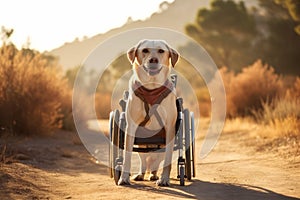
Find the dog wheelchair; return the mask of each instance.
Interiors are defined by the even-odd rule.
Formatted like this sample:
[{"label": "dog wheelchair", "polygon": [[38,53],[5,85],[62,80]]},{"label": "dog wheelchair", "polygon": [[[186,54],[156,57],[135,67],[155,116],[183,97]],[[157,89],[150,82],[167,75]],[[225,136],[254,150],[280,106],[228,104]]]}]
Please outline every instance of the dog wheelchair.
[{"label": "dog wheelchair", "polygon": [[[194,113],[188,110],[183,108],[183,99],[178,96],[176,100],[177,113],[176,128],[175,126],[174,151],[178,151],[177,168],[177,178],[179,179],[181,187],[185,185],[185,179],[189,180],[196,175],[195,172],[195,144],[194,142],[195,138]],[[124,145],[126,121],[125,114],[126,104],[128,97],[128,91],[124,91],[123,98],[118,102],[121,108],[121,112],[117,109],[110,112],[109,123],[109,135],[110,139],[109,156],[110,175],[114,180],[117,185],[122,172],[123,158]],[[164,146],[166,145],[166,139],[158,133],[150,137],[135,137],[133,152],[140,152],[144,153],[155,152],[165,152]],[[171,75],[172,84],[176,87],[177,79],[177,75]]]}]

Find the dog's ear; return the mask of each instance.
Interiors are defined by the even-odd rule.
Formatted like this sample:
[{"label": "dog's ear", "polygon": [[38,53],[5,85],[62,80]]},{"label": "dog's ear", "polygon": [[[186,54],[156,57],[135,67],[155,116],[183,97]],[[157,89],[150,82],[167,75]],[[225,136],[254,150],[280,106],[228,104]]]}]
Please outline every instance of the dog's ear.
[{"label": "dog's ear", "polygon": [[140,46],[147,41],[146,39],[144,40],[139,41],[139,43],[135,46],[131,48],[127,51],[127,56],[129,60],[131,63],[132,64],[134,63],[135,59],[137,56],[137,52]]},{"label": "dog's ear", "polygon": [[171,59],[171,63],[173,67],[174,67],[177,62],[179,58],[179,53],[174,49],[170,47],[169,48],[169,55],[171,56],[169,56]]},{"label": "dog's ear", "polygon": [[132,64],[133,64],[136,56],[136,52],[137,48],[135,47],[130,48],[127,52],[127,55],[128,59],[131,63]]}]

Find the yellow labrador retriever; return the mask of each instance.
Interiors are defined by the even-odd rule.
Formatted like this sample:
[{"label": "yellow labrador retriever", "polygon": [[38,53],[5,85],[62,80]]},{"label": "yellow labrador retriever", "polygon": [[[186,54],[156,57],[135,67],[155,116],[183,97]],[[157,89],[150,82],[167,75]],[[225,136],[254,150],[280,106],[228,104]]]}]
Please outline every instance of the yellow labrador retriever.
[{"label": "yellow labrador retriever", "polygon": [[[125,137],[124,156],[123,170],[117,185],[126,185],[130,184],[130,180],[129,176],[131,165],[131,151],[132,153],[136,133],[142,132],[143,137],[151,137],[152,132],[146,130],[163,130],[166,143],[165,152],[162,157],[161,153],[146,154],[140,153],[141,164],[140,173],[133,179],[138,180],[143,180],[147,166],[151,172],[150,180],[157,180],[157,185],[164,186],[169,186],[170,182],[169,179],[171,168],[172,156],[174,143],[175,129],[175,125],[177,116],[176,99],[175,89],[169,79],[171,68],[178,62],[179,54],[164,41],[160,40],[142,40],[134,47],[130,49],[127,53],[128,58],[132,64],[133,74],[129,82],[129,96],[126,108],[126,116],[127,124]],[[156,173],[160,163],[164,158],[164,165],[161,177],[159,179]],[[143,125],[143,129],[137,130]]]}]

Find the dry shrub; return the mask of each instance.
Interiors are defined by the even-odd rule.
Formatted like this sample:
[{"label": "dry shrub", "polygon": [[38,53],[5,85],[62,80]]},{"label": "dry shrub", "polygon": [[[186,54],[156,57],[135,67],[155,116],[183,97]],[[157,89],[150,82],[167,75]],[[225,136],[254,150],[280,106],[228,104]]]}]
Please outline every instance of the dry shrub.
[{"label": "dry shrub", "polygon": [[228,70],[228,68],[224,67],[222,67],[219,71],[222,77],[225,89],[226,97],[226,111],[228,116],[233,116],[233,113],[236,113],[236,109],[235,104],[233,101],[230,101],[230,95],[228,95],[234,92],[233,90],[232,92],[232,87],[231,85],[233,84],[235,76],[234,72]]},{"label": "dry shrub", "polygon": [[300,135],[300,101],[298,98],[290,97],[280,97],[282,98],[277,98],[272,101],[268,103],[263,103],[263,109],[259,111],[253,111],[256,120],[265,126],[264,130],[262,134],[266,136],[291,136]]},{"label": "dry shrub", "polygon": [[72,106],[72,90],[70,89],[69,88],[63,97],[62,98],[61,105],[61,109],[62,119],[61,117],[62,123],[62,129],[72,131],[76,130],[73,117]]},{"label": "dry shrub", "polygon": [[296,98],[300,98],[300,77],[297,77],[295,81],[294,86],[292,90],[292,95]]},{"label": "dry shrub", "polygon": [[258,111],[253,111],[256,121],[264,126],[262,130],[260,130],[260,134],[264,136],[271,137],[277,137],[284,136],[289,138],[292,137],[299,138],[300,134],[300,98],[299,100],[300,94],[300,81],[299,77],[297,77],[292,85],[293,87],[287,89],[285,94],[280,97],[276,98],[269,102],[262,102],[263,109]]},{"label": "dry shrub", "polygon": [[95,107],[98,119],[107,119],[109,118],[109,114],[111,110],[111,93],[107,92],[101,92],[103,93],[97,92],[95,95]]},{"label": "dry shrub", "polygon": [[62,79],[53,63],[48,61],[42,54],[28,50],[18,50],[12,45],[3,45],[0,50],[0,127],[5,128],[16,134],[46,134],[50,132],[54,129],[62,127],[61,102],[66,92],[65,86],[65,81]]},{"label": "dry shrub", "polygon": [[235,75],[231,72],[229,72],[225,69],[221,70],[225,84],[226,93],[227,97],[227,113],[229,117],[244,116],[251,115],[251,110],[257,110],[262,109],[262,103],[272,99],[280,94],[282,90],[282,79],[275,73],[273,68],[263,64],[259,59],[258,61],[253,64],[253,65],[243,69],[241,73]]},{"label": "dry shrub", "polygon": [[233,118],[226,120],[226,122],[223,131],[225,133],[232,134],[241,133],[245,133],[251,131],[256,131],[254,130],[258,129],[258,125],[253,119],[249,117],[250,118],[245,117],[247,118],[235,117],[237,118]]},{"label": "dry shrub", "polygon": [[[194,89],[195,91],[199,106],[199,108],[198,108],[194,106],[193,105],[197,105],[193,102],[189,103],[192,105],[189,105],[186,107],[190,109],[190,110],[195,112],[197,108],[200,112],[200,116],[205,117],[209,117],[211,113],[211,100],[209,92],[207,87],[205,86],[201,86],[203,87],[196,88]],[[184,100],[185,102],[185,99]]]}]

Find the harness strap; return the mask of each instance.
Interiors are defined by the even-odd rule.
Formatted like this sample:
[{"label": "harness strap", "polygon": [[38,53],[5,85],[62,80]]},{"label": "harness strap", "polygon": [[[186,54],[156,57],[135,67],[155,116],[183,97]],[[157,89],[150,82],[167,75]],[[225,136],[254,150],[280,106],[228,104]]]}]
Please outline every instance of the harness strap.
[{"label": "harness strap", "polygon": [[[174,87],[173,83],[168,80],[161,87],[151,90],[148,89],[143,86],[139,82],[135,82],[135,84],[133,84],[133,90],[136,96],[140,98],[144,103],[144,107],[145,109],[146,115],[144,119],[139,125],[139,126],[144,127],[150,119],[150,118],[154,113],[154,115],[158,121],[161,127],[165,127],[162,120],[157,110],[157,109],[159,105],[163,100],[165,98],[171,93]],[[153,107],[149,108],[149,103]]]},{"label": "harness strap", "polygon": [[160,104],[156,104],[152,106],[149,111],[149,117],[151,117],[154,113],[154,115],[158,121],[161,127],[164,127],[164,124],[157,110],[157,109],[159,105]]},{"label": "harness strap", "polygon": [[146,104],[144,100],[144,106],[146,114],[146,115],[144,119],[139,125],[139,126],[144,127],[150,119],[149,110],[149,106],[147,103]]}]

